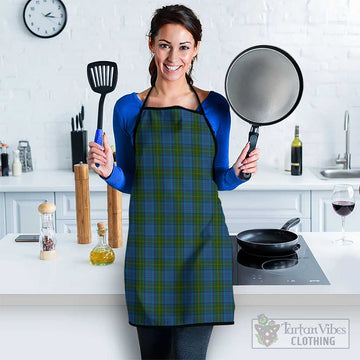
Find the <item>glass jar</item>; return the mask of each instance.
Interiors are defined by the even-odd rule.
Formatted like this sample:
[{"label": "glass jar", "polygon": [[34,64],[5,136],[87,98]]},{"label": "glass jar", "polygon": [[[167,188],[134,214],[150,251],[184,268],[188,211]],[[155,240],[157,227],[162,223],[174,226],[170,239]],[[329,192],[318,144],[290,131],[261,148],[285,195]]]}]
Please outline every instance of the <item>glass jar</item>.
[{"label": "glass jar", "polygon": [[22,172],[22,166],[19,157],[19,150],[15,150],[13,151],[14,157],[13,155],[12,171],[12,175],[15,176],[20,176]]},{"label": "glass jar", "polygon": [[38,209],[40,214],[41,220],[41,225],[39,241],[40,247],[40,260],[47,260],[56,259],[57,257],[56,243],[54,225],[54,213],[57,207],[52,203],[45,202],[40,204]]},{"label": "glass jar", "polygon": [[115,255],[113,249],[108,245],[106,235],[106,224],[103,222],[98,222],[97,225],[97,244],[92,250],[90,254],[90,263],[93,265],[108,265],[113,263],[115,259]]}]

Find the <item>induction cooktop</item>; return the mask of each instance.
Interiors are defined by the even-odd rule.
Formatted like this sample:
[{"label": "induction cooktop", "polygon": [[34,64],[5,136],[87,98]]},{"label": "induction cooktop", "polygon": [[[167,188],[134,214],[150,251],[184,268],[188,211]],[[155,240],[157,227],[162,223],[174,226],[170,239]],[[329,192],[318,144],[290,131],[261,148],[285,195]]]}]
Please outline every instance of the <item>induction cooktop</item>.
[{"label": "induction cooktop", "polygon": [[299,240],[300,248],[295,252],[288,254],[274,257],[258,256],[246,253],[238,244],[235,236],[231,236],[232,242],[233,264],[233,285],[331,285],[312,253],[310,249],[301,235],[299,235]]}]

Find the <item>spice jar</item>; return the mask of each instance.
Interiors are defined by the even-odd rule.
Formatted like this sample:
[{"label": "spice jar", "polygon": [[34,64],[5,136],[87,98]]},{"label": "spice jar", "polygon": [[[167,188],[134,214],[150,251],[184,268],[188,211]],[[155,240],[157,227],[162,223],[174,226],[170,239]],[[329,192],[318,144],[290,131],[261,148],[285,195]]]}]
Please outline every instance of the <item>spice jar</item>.
[{"label": "spice jar", "polygon": [[90,263],[93,265],[108,265],[114,262],[115,256],[113,249],[108,245],[106,237],[106,224],[103,222],[99,222],[97,225],[97,237],[98,241],[96,246],[93,249],[90,254]]},{"label": "spice jar", "polygon": [[54,213],[57,207],[52,203],[45,202],[40,204],[38,208],[41,218],[41,225],[39,241],[40,247],[40,260],[49,260],[57,258],[56,244],[54,226]]}]

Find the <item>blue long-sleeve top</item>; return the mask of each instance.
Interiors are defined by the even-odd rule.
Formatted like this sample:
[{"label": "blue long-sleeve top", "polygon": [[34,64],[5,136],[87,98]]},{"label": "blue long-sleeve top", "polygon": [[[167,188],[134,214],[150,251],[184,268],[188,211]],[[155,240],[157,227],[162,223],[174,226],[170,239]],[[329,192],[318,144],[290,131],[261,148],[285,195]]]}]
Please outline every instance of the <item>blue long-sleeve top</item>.
[{"label": "blue long-sleeve top", "polygon": [[[109,185],[122,192],[127,193],[131,193],[132,184],[135,171],[134,130],[139,113],[143,104],[135,92],[121,97],[115,104],[113,115],[113,126],[116,149],[116,158],[117,166],[114,166],[112,173],[106,180]],[[219,190],[232,190],[244,181],[237,176],[232,166],[229,169],[229,147],[230,115],[229,106],[225,98],[218,93],[211,91],[202,103],[202,107],[212,129],[217,143],[217,151],[214,162],[214,179]]]}]

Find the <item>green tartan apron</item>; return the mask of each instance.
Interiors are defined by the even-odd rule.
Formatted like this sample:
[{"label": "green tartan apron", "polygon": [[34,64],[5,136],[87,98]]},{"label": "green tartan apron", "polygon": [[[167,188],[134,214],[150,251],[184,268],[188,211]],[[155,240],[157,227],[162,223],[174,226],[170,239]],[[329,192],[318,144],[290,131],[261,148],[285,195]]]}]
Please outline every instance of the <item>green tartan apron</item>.
[{"label": "green tartan apron", "polygon": [[197,324],[233,324],[234,304],[232,286],[232,256],[231,243],[213,175],[213,164],[216,152],[216,140],[194,88],[192,88],[199,102],[201,111],[194,111],[178,106],[155,108],[145,106],[149,93],[139,114],[134,136],[136,167],[133,181],[129,212],[129,227],[125,263],[125,281],[126,299],[130,324],[138,326],[173,326]]}]

